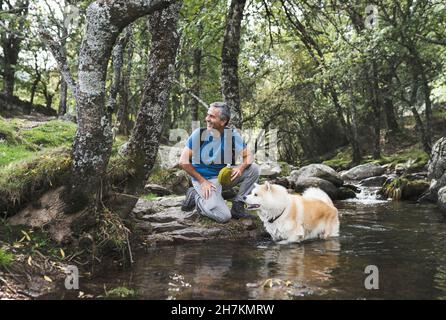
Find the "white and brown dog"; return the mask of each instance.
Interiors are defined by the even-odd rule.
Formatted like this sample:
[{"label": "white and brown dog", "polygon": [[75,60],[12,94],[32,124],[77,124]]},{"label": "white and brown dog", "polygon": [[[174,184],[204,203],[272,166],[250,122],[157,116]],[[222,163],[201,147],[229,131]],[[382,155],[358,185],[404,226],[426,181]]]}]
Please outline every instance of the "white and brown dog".
[{"label": "white and brown dog", "polygon": [[328,195],[320,189],[316,188],[309,188],[301,195],[297,194],[295,195],[289,194],[284,187],[266,182],[263,186],[256,184],[250,195],[247,196],[246,201],[249,210],[259,210],[259,216],[263,222],[266,230],[272,237],[274,241],[278,241],[282,244],[318,238],[326,239],[330,237],[335,237],[339,235],[339,223],[338,212]]}]

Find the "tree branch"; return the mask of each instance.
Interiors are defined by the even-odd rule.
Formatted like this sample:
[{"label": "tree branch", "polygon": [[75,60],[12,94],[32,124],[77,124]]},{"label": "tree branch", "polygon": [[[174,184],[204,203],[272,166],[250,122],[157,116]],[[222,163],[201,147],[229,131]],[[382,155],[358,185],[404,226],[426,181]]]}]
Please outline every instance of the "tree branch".
[{"label": "tree branch", "polygon": [[65,81],[70,88],[74,96],[77,100],[77,86],[75,81],[70,71],[65,53],[60,44],[53,39],[50,34],[44,31],[40,31],[40,35],[43,42],[49,49],[57,62],[60,72]]},{"label": "tree branch", "polygon": [[200,98],[193,93],[191,89],[185,87],[176,79],[172,79],[171,82],[179,86],[182,90],[190,95],[196,100],[203,106],[207,109],[206,110],[208,109],[209,105],[209,104],[205,102]]}]

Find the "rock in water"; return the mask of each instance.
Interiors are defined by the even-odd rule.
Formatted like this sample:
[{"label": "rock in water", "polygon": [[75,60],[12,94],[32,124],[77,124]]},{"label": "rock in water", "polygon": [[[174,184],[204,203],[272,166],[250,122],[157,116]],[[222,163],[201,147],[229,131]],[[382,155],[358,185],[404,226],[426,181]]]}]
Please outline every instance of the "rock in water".
[{"label": "rock in water", "polygon": [[360,180],[368,178],[382,175],[385,171],[385,168],[381,166],[372,163],[368,163],[366,164],[360,165],[353,168],[345,172],[341,175],[342,179],[353,180]]},{"label": "rock in water", "polygon": [[442,137],[434,144],[428,164],[428,178],[432,180],[429,188],[430,198],[435,201],[436,201],[439,194],[439,190],[446,186],[446,137]]}]

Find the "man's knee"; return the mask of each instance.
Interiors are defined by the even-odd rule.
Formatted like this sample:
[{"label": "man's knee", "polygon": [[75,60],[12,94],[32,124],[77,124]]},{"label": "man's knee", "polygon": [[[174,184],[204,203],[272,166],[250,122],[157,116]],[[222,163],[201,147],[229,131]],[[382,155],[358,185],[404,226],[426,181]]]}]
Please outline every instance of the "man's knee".
[{"label": "man's knee", "polygon": [[253,176],[258,177],[260,174],[260,169],[259,165],[255,164],[257,163],[252,163],[249,167],[249,174]]},{"label": "man's knee", "polygon": [[202,212],[202,214],[214,220],[219,223],[224,223],[228,222],[231,218],[231,214],[229,210],[225,211],[220,211],[215,209],[213,210],[204,210],[204,212]]},{"label": "man's knee", "polygon": [[227,214],[217,216],[215,219],[217,222],[222,223],[226,223],[231,219],[231,215],[230,212],[228,216]]}]

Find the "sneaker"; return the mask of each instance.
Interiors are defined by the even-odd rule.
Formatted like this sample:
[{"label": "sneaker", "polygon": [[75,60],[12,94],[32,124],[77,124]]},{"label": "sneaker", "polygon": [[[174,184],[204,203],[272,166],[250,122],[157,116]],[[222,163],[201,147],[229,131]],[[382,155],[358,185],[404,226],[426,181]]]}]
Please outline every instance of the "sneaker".
[{"label": "sneaker", "polygon": [[234,201],[231,210],[231,214],[233,219],[254,219],[257,218],[253,215],[249,214],[245,212],[245,206],[244,202],[238,201]]},{"label": "sneaker", "polygon": [[181,206],[181,208],[182,210],[187,212],[192,211],[195,207],[196,206],[195,199],[196,194],[197,196],[197,191],[193,188],[195,187],[191,187],[187,190],[186,195],[186,197]]}]

